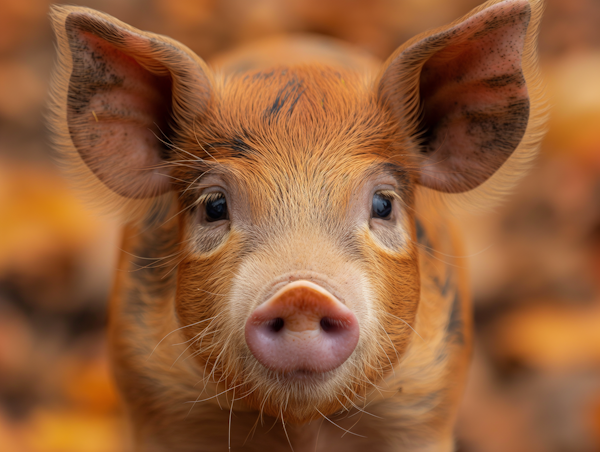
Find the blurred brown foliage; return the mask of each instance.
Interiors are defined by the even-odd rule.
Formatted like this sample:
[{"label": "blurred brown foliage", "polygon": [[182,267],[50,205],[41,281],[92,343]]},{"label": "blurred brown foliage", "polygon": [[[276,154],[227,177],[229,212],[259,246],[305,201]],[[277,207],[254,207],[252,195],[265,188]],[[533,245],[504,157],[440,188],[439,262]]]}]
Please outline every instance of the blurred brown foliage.
[{"label": "blurred brown foliage", "polygon": [[[459,449],[465,452],[600,452],[600,126],[600,3],[596,0],[548,0],[539,45],[551,112],[548,136],[532,172],[503,205],[488,212],[465,215],[467,253],[471,258],[477,341],[471,375],[458,426]],[[105,342],[106,306],[118,244],[117,224],[82,207],[54,164],[44,122],[45,100],[54,56],[53,39],[47,18],[48,0],[0,0],[0,450],[6,452],[116,452],[128,450],[124,423],[110,377]],[[207,59],[222,51],[268,35],[287,32],[315,32],[341,38],[384,59],[408,37],[455,19],[480,2],[473,0],[85,0],[74,2],[104,11],[137,27],[173,36]]]}]

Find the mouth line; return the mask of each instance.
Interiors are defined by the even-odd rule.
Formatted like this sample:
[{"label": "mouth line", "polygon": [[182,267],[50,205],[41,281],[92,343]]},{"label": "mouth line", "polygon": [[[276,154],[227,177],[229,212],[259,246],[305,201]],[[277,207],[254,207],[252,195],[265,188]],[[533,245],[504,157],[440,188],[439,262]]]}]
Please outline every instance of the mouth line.
[{"label": "mouth line", "polygon": [[292,371],[277,373],[274,375],[279,382],[284,381],[291,382],[314,383],[320,383],[324,382],[329,379],[329,372],[321,372],[315,371],[308,369],[297,369]]}]

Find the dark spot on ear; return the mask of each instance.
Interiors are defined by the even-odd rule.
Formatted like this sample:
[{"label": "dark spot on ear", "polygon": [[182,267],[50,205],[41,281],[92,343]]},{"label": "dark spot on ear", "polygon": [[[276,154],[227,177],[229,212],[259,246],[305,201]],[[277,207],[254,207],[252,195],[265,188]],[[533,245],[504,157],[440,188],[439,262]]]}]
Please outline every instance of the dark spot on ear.
[{"label": "dark spot on ear", "polygon": [[493,31],[504,27],[511,24],[521,23],[526,30],[530,19],[530,6],[528,5],[524,8],[519,9],[517,13],[502,15],[496,15],[486,20],[483,29],[473,34],[470,40],[475,40]]},{"label": "dark spot on ear", "polygon": [[68,108],[76,114],[82,114],[92,98],[98,91],[107,90],[117,87],[122,86],[124,79],[118,75],[107,61],[105,56],[100,49],[92,50],[88,42],[82,38],[82,33],[87,33],[118,45],[124,45],[124,36],[117,28],[106,22],[93,21],[83,15],[72,14],[67,17],[65,24],[68,40],[72,55],[73,65],[68,94]]},{"label": "dark spot on ear", "polygon": [[[99,51],[91,49],[88,42],[81,38],[81,34],[77,32],[71,27],[67,27],[67,31],[73,62],[73,67],[71,77],[69,82],[68,99],[68,107],[70,111],[78,115],[84,114],[92,98],[100,91],[107,90],[123,85],[124,79],[116,74],[113,68],[107,62],[103,54]],[[71,18],[69,16],[67,23]]]},{"label": "dark spot on ear", "polygon": [[[529,98],[523,98],[519,99],[513,99],[500,111],[488,111],[484,110],[476,111],[470,111],[463,113],[468,122],[467,129],[467,134],[479,141],[478,148],[482,151],[493,151],[501,153],[495,158],[501,158],[503,163],[512,153],[522,139],[527,126],[529,115]],[[482,156],[483,160],[488,156]]]},{"label": "dark spot on ear", "polygon": [[481,82],[492,88],[500,88],[505,87],[509,85],[515,85],[518,89],[525,85],[525,80],[522,73],[520,71],[512,74],[506,74],[486,79]]},{"label": "dark spot on ear", "polygon": [[[124,67],[142,67],[137,60],[127,53],[125,37],[122,31],[113,25],[97,17],[91,18],[83,14],[71,14],[66,18],[65,27],[73,63],[67,94],[67,109],[69,132],[78,151],[85,162],[94,172],[98,171],[96,158],[91,151],[97,146],[104,146],[103,140],[116,134],[114,129],[104,127],[101,133],[95,126],[99,115],[103,114],[115,118],[128,118],[132,114],[113,100],[119,96],[118,89],[128,89],[127,71]],[[176,132],[173,128],[171,94],[173,80],[170,74],[161,76],[150,74],[148,83],[161,95],[162,102],[158,109],[160,116],[148,126],[156,137],[154,148],[161,160],[168,159]],[[164,52],[159,42],[149,41],[152,47]],[[99,100],[93,111],[90,104],[95,99]],[[123,135],[126,139],[128,135],[126,130]]]}]

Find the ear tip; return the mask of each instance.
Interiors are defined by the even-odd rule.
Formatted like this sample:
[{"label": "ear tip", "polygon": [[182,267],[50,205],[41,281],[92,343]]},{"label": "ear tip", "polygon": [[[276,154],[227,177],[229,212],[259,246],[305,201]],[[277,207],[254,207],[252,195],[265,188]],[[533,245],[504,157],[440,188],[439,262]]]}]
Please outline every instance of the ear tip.
[{"label": "ear tip", "polygon": [[[532,8],[532,4],[536,3],[540,3],[540,0],[491,0],[476,9],[476,14],[471,15],[467,15],[466,20],[468,20],[476,16],[485,16],[495,12],[504,15],[520,14],[525,13],[529,14]],[[457,21],[458,24],[465,19]]]},{"label": "ear tip", "polygon": [[528,6],[530,2],[529,0],[503,0],[502,4],[503,3],[508,4],[512,3],[513,4],[518,4],[523,6],[527,5]]},{"label": "ear tip", "polygon": [[90,8],[82,7],[78,6],[54,4],[50,6],[50,10],[49,15],[52,17],[63,16],[67,16],[72,13],[82,12],[82,13],[94,11]]},{"label": "ear tip", "polygon": [[528,11],[531,11],[531,0],[505,0],[508,2],[512,3],[516,6]]},{"label": "ear tip", "polygon": [[91,8],[77,6],[67,5],[61,5],[55,4],[50,6],[49,16],[52,24],[54,28],[64,27],[68,18],[75,16],[92,16],[97,17],[99,13]]},{"label": "ear tip", "polygon": [[520,10],[521,12],[525,12],[530,13],[532,8],[532,3],[536,3],[536,0],[504,0],[493,6],[501,7],[505,8],[509,10]]},{"label": "ear tip", "polygon": [[55,28],[59,24],[64,23],[66,17],[69,13],[70,6],[53,4],[50,7],[49,15],[51,22]]}]

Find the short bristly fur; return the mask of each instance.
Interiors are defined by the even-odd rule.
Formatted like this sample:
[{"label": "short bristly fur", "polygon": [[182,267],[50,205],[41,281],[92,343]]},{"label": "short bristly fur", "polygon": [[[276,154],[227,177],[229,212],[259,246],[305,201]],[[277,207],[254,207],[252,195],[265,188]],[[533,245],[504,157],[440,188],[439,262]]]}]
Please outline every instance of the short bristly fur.
[{"label": "short bristly fur", "polygon": [[[446,206],[466,203],[485,205],[510,188],[525,170],[541,138],[545,118],[535,59],[535,42],[542,6],[538,0],[489,1],[451,25],[420,35],[399,48],[383,66],[332,41],[312,38],[284,41],[221,58],[212,70],[186,47],[165,37],[137,30],[109,16],[81,7],[54,7],[52,17],[58,40],[59,59],[52,90],[52,124],[62,161],[87,197],[124,219],[123,244],[110,310],[110,341],[116,378],[131,418],[138,451],[292,450],[450,451],[453,447],[452,431],[471,349],[469,297],[460,243]],[[336,369],[301,380],[265,368],[247,346],[243,328],[251,313],[282,285],[294,280],[310,280],[329,290],[357,316],[361,335],[353,354]],[[229,216],[218,221],[206,221],[206,204],[225,198]],[[373,194],[389,199],[394,212],[383,220],[372,213]]]}]

